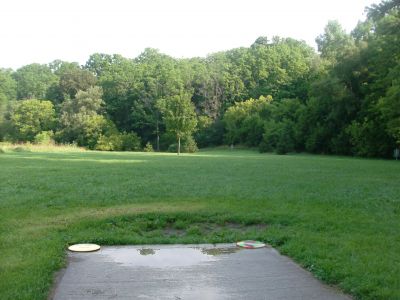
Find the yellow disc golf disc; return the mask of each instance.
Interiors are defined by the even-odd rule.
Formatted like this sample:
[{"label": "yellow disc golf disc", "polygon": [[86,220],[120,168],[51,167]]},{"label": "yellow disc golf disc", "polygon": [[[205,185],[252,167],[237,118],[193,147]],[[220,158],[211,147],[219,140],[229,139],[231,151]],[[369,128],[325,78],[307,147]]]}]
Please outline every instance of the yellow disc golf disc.
[{"label": "yellow disc golf disc", "polygon": [[76,244],[68,247],[68,250],[75,252],[91,252],[96,251],[100,249],[100,246],[96,244]]}]

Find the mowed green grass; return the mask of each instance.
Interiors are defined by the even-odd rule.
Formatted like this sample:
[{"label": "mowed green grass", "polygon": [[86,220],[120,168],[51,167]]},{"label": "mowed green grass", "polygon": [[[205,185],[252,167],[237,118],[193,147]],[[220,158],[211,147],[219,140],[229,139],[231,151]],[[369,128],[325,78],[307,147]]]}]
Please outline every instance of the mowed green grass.
[{"label": "mowed green grass", "polygon": [[240,150],[228,151],[204,151],[198,154],[177,156],[172,154],[83,152],[71,153],[39,153],[25,152],[0,154],[0,299],[46,299],[56,271],[65,265],[66,248],[70,243],[95,242],[102,245],[121,244],[231,242],[244,238],[265,240],[310,270],[319,278],[342,289],[360,299],[400,299],[400,162],[323,156],[297,155],[278,156]]}]

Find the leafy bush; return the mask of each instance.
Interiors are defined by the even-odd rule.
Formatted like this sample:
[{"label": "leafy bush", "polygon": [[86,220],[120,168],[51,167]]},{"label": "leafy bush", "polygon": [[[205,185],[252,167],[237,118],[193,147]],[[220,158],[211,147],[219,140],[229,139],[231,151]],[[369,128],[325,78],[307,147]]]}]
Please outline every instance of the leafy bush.
[{"label": "leafy bush", "polygon": [[114,133],[107,135],[101,135],[98,140],[95,149],[102,151],[132,151],[139,150],[141,142],[139,138],[136,133],[120,133],[116,132],[118,133]]},{"label": "leafy bush", "polygon": [[263,130],[263,122],[266,118],[265,117],[271,109],[272,97],[270,96],[265,97],[261,95],[259,99],[252,99],[252,98],[242,102],[237,102],[226,110],[223,119],[226,131],[225,139],[227,143],[232,144],[238,143],[253,146],[257,145],[261,142]]},{"label": "leafy bush", "polygon": [[[182,139],[181,150],[181,152],[184,153],[194,153],[198,151],[198,148],[196,143],[193,137],[191,136],[187,136],[189,137],[185,137],[183,141]],[[176,143],[172,143],[174,144],[170,144],[168,148],[168,152],[177,152],[178,144]]]},{"label": "leafy bush", "polygon": [[95,147],[96,150],[105,151],[118,151],[122,149],[122,140],[120,134],[113,134],[108,136],[104,135],[100,135],[100,136]]},{"label": "leafy bush", "polygon": [[295,139],[294,132],[292,128],[294,127],[293,123],[288,120],[283,120],[280,122],[270,121],[265,123],[264,127],[264,131],[263,138],[259,146],[260,152],[270,152],[274,151],[278,154],[285,154],[291,152],[295,150]]},{"label": "leafy bush", "polygon": [[125,133],[120,134],[122,142],[122,146],[121,150],[124,151],[136,151],[140,150],[141,146],[141,140],[139,136],[135,133],[129,133],[123,132]]},{"label": "leafy bush", "polygon": [[385,132],[384,123],[382,119],[379,123],[373,120],[366,119],[361,121],[353,121],[346,129],[346,133],[350,136],[351,150],[353,154],[358,156],[375,157],[390,157],[391,152],[395,145],[394,140],[391,140],[389,136]]},{"label": "leafy bush", "polygon": [[285,154],[294,150],[294,143],[292,135],[291,127],[284,123],[282,123],[279,132],[279,138],[277,142],[276,149],[276,153],[279,154]]},{"label": "leafy bush", "polygon": [[188,153],[194,153],[198,151],[198,148],[196,142],[192,136],[187,136],[183,142],[182,147],[182,151]]},{"label": "leafy bush", "polygon": [[40,144],[45,145],[54,144],[54,140],[53,139],[54,135],[53,131],[42,131],[35,136],[34,140],[35,144]]},{"label": "leafy bush", "polygon": [[204,118],[199,118],[198,125],[198,130],[194,134],[196,142],[200,148],[203,147],[222,145],[221,144],[223,140],[224,130],[224,123],[219,119],[212,121],[206,117],[202,117]]},{"label": "leafy bush", "polygon": [[167,151],[169,152],[176,153],[178,148],[178,147],[177,143],[172,143],[174,144],[170,144]]},{"label": "leafy bush", "polygon": [[12,125],[10,121],[5,119],[1,120],[1,115],[0,117],[0,141],[13,141],[12,136],[14,136],[16,135],[15,130]]},{"label": "leafy bush", "polygon": [[159,146],[162,151],[168,151],[170,145],[176,143],[176,138],[173,134],[169,132],[166,132],[160,135]]},{"label": "leafy bush", "polygon": [[152,144],[149,142],[147,142],[143,150],[145,152],[154,152],[154,150]]},{"label": "leafy bush", "polygon": [[55,125],[55,108],[51,101],[30,99],[26,100],[17,101],[13,103],[9,118],[15,134],[14,139],[20,141],[34,141],[35,136],[41,132],[44,131],[53,129]]},{"label": "leafy bush", "polygon": [[262,141],[260,142],[259,149],[260,152],[273,152],[276,147],[278,138],[277,131],[277,127],[278,127],[275,121],[271,120],[269,121],[264,123],[264,132]]}]

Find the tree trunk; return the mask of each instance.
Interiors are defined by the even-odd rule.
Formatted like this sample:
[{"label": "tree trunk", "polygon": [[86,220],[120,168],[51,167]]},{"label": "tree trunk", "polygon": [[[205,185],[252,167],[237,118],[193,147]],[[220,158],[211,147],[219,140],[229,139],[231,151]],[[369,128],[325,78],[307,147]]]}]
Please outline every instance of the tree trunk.
[{"label": "tree trunk", "polygon": [[156,128],[157,136],[157,152],[158,152],[160,151],[159,146],[159,139],[160,141],[159,132],[159,123],[157,118]]},{"label": "tree trunk", "polygon": [[180,137],[178,137],[178,153],[176,154],[180,155],[180,147],[181,149]]}]

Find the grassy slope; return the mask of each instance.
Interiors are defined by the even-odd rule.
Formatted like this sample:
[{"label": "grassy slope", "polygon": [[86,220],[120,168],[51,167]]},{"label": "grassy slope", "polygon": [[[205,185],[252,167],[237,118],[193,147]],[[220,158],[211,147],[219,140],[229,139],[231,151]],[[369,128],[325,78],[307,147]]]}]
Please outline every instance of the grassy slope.
[{"label": "grassy slope", "polygon": [[[256,238],[269,242],[313,272],[316,276],[343,289],[359,298],[372,299],[400,299],[400,293],[400,191],[399,178],[400,164],[393,161],[386,161],[302,155],[292,156],[263,155],[245,151],[210,151],[195,155],[178,156],[165,154],[84,152],[80,153],[0,153],[0,299],[46,299],[54,271],[64,265],[66,244],[77,242],[95,242],[103,244],[230,242],[243,238]],[[225,225],[230,223],[250,225],[239,230]]]}]

